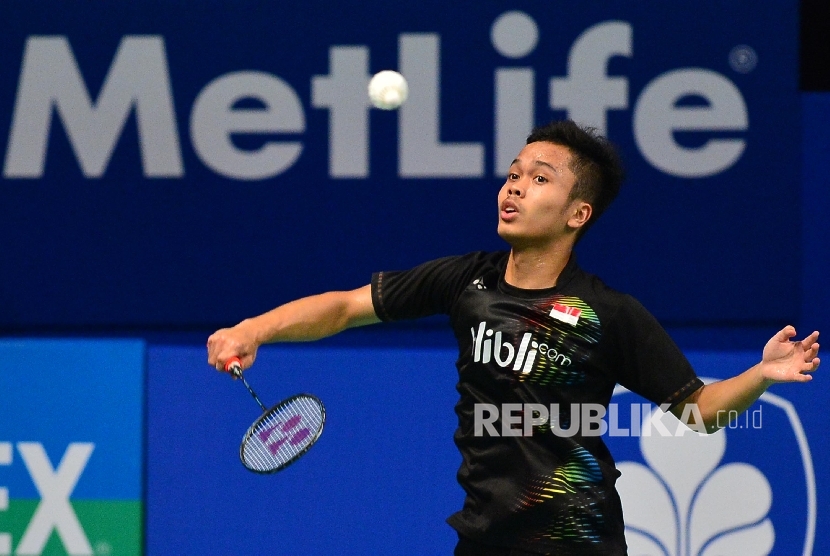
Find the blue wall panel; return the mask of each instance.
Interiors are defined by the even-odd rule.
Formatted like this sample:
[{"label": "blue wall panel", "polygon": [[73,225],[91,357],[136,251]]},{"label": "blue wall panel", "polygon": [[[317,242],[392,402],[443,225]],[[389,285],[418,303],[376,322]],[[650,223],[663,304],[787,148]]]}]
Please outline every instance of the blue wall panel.
[{"label": "blue wall panel", "polygon": [[206,366],[204,348],[152,346],[148,355],[147,554],[449,554],[456,538],[444,519],[459,508],[464,496],[454,477],[460,461],[453,444],[455,390],[454,356],[449,350],[265,348],[247,379],[267,406],[298,392],[310,392],[320,397],[327,406],[327,422],[321,439],[299,462],[274,475],[256,475],[244,469],[238,458],[238,448],[244,432],[261,411],[242,385]]}]

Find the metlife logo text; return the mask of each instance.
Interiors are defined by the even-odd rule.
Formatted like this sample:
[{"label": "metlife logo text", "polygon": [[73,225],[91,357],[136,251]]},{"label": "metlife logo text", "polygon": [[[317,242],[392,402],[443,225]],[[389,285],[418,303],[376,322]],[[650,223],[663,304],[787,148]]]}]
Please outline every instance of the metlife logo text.
[{"label": "metlife logo text", "polygon": [[[90,91],[68,37],[59,35],[29,35],[25,44],[3,167],[4,178],[38,179],[44,176],[48,154],[49,133],[56,120],[62,125],[84,177],[102,178],[131,114],[136,118],[142,170],[145,178],[184,178],[182,139],[187,135],[200,161],[217,175],[236,180],[262,180],[288,172],[303,154],[308,110],[328,110],[328,160],[326,164],[329,178],[369,179],[371,173],[370,124],[371,106],[367,95],[370,49],[367,45],[330,45],[328,74],[309,75],[310,99],[302,99],[297,91],[305,86],[269,72],[249,69],[223,73],[204,85],[193,101],[186,130],[180,129],[175,111],[177,88],[168,60],[168,41],[162,35],[124,35],[117,47],[100,92]],[[740,88],[725,74],[702,67],[680,67],[652,76],[639,91],[632,90],[628,75],[609,75],[609,63],[616,58],[636,58],[637,28],[626,20],[599,21],[583,30],[565,52],[551,52],[552,57],[567,57],[567,74],[551,75],[544,68],[522,65],[522,60],[537,49],[539,36],[546,32],[529,13],[509,10],[492,21],[489,31],[492,48],[505,59],[505,66],[493,67],[492,82],[470,84],[474,88],[493,88],[493,136],[467,142],[442,142],[441,93],[442,35],[436,32],[398,34],[398,68],[409,80],[410,98],[399,112],[397,173],[400,178],[473,178],[502,175],[537,118],[545,109],[563,111],[571,118],[610,134],[608,114],[617,111],[630,113],[631,129],[639,155],[654,169],[676,178],[703,178],[726,171],[740,159],[746,148],[750,114]],[[735,71],[752,71],[757,60],[751,46],[737,45],[733,55]],[[729,132],[729,136],[707,136],[703,144],[692,147],[677,142],[676,132]],[[231,135],[280,135],[252,150],[235,145]],[[535,90],[538,81],[547,82],[546,106],[539,106]],[[238,107],[240,101],[254,99],[261,108]],[[493,167],[487,171],[485,150],[491,148]],[[703,102],[688,106],[680,101],[692,97]]]},{"label": "metlife logo text", "polygon": [[[580,265],[639,299],[656,317],[674,322],[719,323],[789,320],[797,304],[798,267],[754,275],[752,288],[739,279],[749,269],[766,267],[770,252],[786,252],[793,240],[777,231],[797,227],[800,106],[797,88],[797,20],[789,3],[777,0],[760,13],[748,2],[614,2],[519,4],[492,1],[340,4],[311,0],[300,11],[285,3],[209,3],[195,15],[178,2],[83,10],[62,2],[47,12],[19,1],[0,56],[0,200],[11,209],[0,228],[8,261],[27,261],[3,276],[0,324],[7,326],[211,326],[260,309],[276,290],[285,300],[361,281],[380,267],[404,269],[442,256],[500,249],[505,245],[494,231],[496,191],[532,126],[568,116],[598,126],[619,148],[627,175],[621,194],[581,245]],[[370,75],[386,68],[405,72],[413,94],[398,112],[370,108],[366,88]],[[249,264],[243,285],[234,265],[215,265],[226,252]],[[699,275],[724,277],[708,283],[706,303],[689,293],[700,287]],[[276,261],[294,261],[293,271],[271,274]],[[557,344],[558,351],[577,365],[576,353]]]}]

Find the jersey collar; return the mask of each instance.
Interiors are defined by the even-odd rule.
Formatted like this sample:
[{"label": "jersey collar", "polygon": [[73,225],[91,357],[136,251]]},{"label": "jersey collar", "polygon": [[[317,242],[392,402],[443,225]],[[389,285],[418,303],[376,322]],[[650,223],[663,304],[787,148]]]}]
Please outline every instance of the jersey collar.
[{"label": "jersey collar", "polygon": [[572,252],[567,263],[558,277],[556,285],[550,288],[536,289],[525,289],[516,287],[507,283],[505,279],[505,273],[508,257],[504,257],[504,263],[501,265],[499,279],[499,290],[506,294],[517,297],[526,298],[536,298],[558,293],[565,288],[577,272],[579,268],[576,261],[576,254]]}]

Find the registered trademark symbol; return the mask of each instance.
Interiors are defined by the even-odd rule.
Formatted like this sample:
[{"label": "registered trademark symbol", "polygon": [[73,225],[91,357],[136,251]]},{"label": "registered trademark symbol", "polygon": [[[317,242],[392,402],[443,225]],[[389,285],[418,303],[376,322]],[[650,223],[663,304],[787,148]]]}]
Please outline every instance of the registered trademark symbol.
[{"label": "registered trademark symbol", "polygon": [[98,556],[110,556],[112,553],[112,548],[111,544],[106,541],[100,541],[95,544],[94,552]]},{"label": "registered trademark symbol", "polygon": [[737,45],[729,52],[729,63],[732,69],[740,73],[748,73],[754,70],[758,62],[758,58],[757,54],[753,48],[747,45]]}]

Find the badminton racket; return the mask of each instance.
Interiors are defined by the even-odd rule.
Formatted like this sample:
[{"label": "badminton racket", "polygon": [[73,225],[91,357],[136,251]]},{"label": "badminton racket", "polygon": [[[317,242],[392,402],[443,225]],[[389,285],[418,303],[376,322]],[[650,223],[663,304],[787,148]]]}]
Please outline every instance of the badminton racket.
[{"label": "badminton racket", "polygon": [[317,440],[322,433],[326,415],[324,406],[318,398],[309,394],[298,394],[284,400],[268,410],[243,376],[240,359],[234,356],[225,363],[225,370],[240,379],[264,413],[247,429],[240,446],[240,458],[243,465],[249,470],[256,473],[267,474],[282,470],[305,454]]}]

